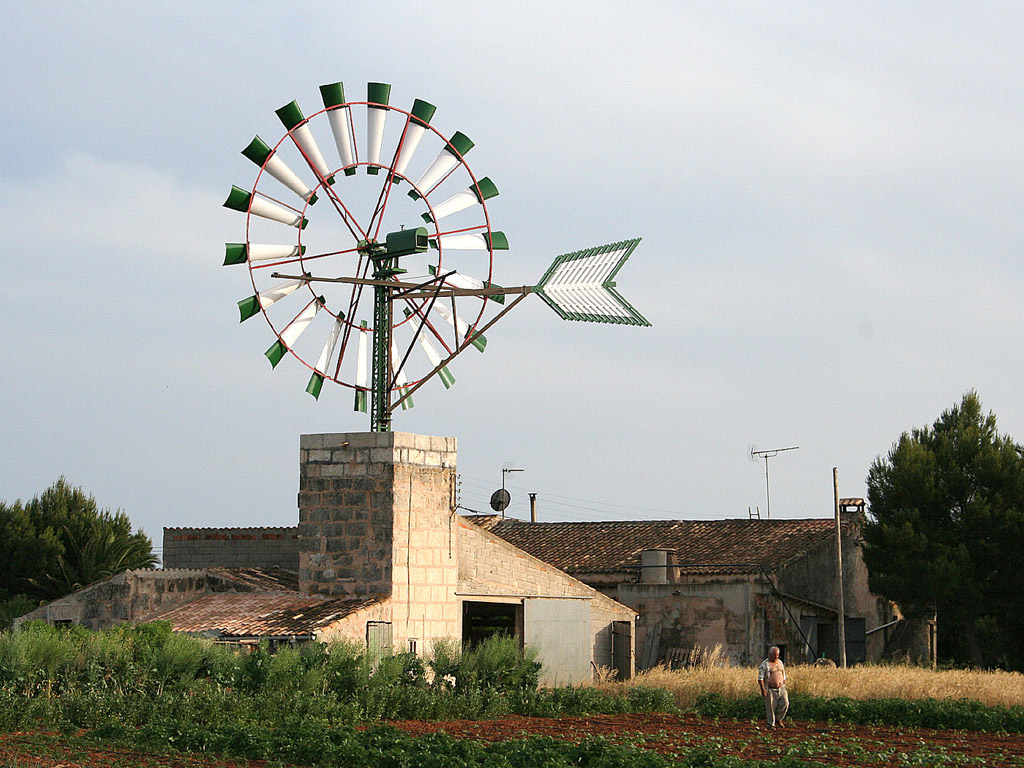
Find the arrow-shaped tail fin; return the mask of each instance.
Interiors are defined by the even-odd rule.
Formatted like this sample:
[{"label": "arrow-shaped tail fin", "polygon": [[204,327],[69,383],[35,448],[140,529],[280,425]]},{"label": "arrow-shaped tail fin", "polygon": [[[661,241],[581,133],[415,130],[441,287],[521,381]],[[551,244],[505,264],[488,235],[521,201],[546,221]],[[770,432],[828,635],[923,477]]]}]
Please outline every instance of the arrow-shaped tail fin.
[{"label": "arrow-shaped tail fin", "polygon": [[648,326],[652,325],[616,291],[613,279],[641,240],[634,239],[565,254],[556,258],[534,290],[550,306],[565,320]]}]

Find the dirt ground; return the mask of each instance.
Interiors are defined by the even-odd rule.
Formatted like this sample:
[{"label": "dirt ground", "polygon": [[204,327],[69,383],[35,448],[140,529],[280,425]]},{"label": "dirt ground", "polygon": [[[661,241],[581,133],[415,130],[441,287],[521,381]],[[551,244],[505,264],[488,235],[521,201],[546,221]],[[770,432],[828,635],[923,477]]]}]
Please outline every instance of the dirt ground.
[{"label": "dirt ground", "polygon": [[[493,721],[399,722],[390,723],[414,735],[443,731],[455,737],[492,741],[535,735],[574,740],[597,735],[669,754],[702,747],[715,754],[769,760],[788,753],[825,766],[887,766],[930,765],[1024,766],[1024,736],[969,732],[840,725],[797,721],[770,732],[750,722],[703,719],[695,715],[636,714],[609,716],[545,718],[511,717]],[[15,734],[0,734],[0,766],[26,768],[126,768],[133,765],[148,768],[255,768],[259,762],[207,759],[201,756],[162,756],[121,749],[84,747],[79,739],[68,745],[59,735]]]}]

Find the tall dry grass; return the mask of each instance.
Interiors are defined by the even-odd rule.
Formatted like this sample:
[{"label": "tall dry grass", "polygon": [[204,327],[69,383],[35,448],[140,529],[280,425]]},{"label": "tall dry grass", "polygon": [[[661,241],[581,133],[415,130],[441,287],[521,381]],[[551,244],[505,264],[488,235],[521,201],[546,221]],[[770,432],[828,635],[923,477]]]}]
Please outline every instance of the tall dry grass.
[{"label": "tall dry grass", "polygon": [[[895,698],[907,699],[944,698],[975,700],[989,706],[1024,706],[1024,674],[1011,672],[971,670],[936,670],[908,665],[860,665],[846,669],[805,665],[787,666],[788,678],[787,686],[791,694],[801,694],[827,698],[843,696],[856,699]],[[670,690],[680,707],[692,707],[700,693],[711,692],[730,698],[742,698],[758,692],[756,667],[729,666],[727,657],[718,648],[699,652],[696,663],[684,669],[672,670],[660,667],[639,674],[625,683],[601,682],[599,686],[611,691],[617,686],[647,685]]]}]

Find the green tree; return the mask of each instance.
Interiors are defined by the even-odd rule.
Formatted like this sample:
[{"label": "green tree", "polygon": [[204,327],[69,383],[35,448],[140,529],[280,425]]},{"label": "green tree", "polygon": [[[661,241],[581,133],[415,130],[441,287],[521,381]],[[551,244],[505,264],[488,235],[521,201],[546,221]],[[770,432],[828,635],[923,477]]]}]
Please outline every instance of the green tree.
[{"label": "green tree", "polygon": [[899,438],[886,457],[874,461],[867,476],[869,517],[864,529],[864,556],[872,591],[894,601],[912,618],[936,614],[941,654],[956,662],[1024,668],[1024,514],[1024,450],[1009,437],[998,433],[994,413],[984,414],[976,392],[966,392],[960,404],[942,413],[931,427],[917,428]]},{"label": "green tree", "polygon": [[141,530],[133,533],[130,520],[124,512],[98,508],[94,498],[60,477],[51,487],[25,504],[18,500],[11,506],[0,501],[0,590],[8,595],[25,594],[36,599],[51,600],[126,569],[151,567],[157,564],[151,541]]}]

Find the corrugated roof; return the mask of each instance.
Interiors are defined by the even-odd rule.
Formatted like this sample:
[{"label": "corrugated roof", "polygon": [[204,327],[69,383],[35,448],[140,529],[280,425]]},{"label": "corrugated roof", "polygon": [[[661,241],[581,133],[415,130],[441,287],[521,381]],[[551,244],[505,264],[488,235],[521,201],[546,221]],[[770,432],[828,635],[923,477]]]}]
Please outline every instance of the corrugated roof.
[{"label": "corrugated roof", "polygon": [[570,574],[605,573],[636,570],[640,563],[640,553],[646,549],[666,549],[674,552],[683,573],[739,573],[756,570],[760,565],[770,571],[821,543],[836,531],[834,519],[783,519],[771,520],[741,519],[706,521],[659,520],[532,523],[490,515],[477,515],[466,518],[532,555]]},{"label": "corrugated roof", "polygon": [[348,598],[327,600],[318,596],[307,596],[294,592],[254,592],[250,593],[225,593],[204,595],[186,604],[156,615],[152,619],[169,621],[177,632],[205,632],[218,631],[222,636],[237,637],[251,637],[297,635],[313,635],[319,630],[365,606],[378,602],[376,598]]}]

